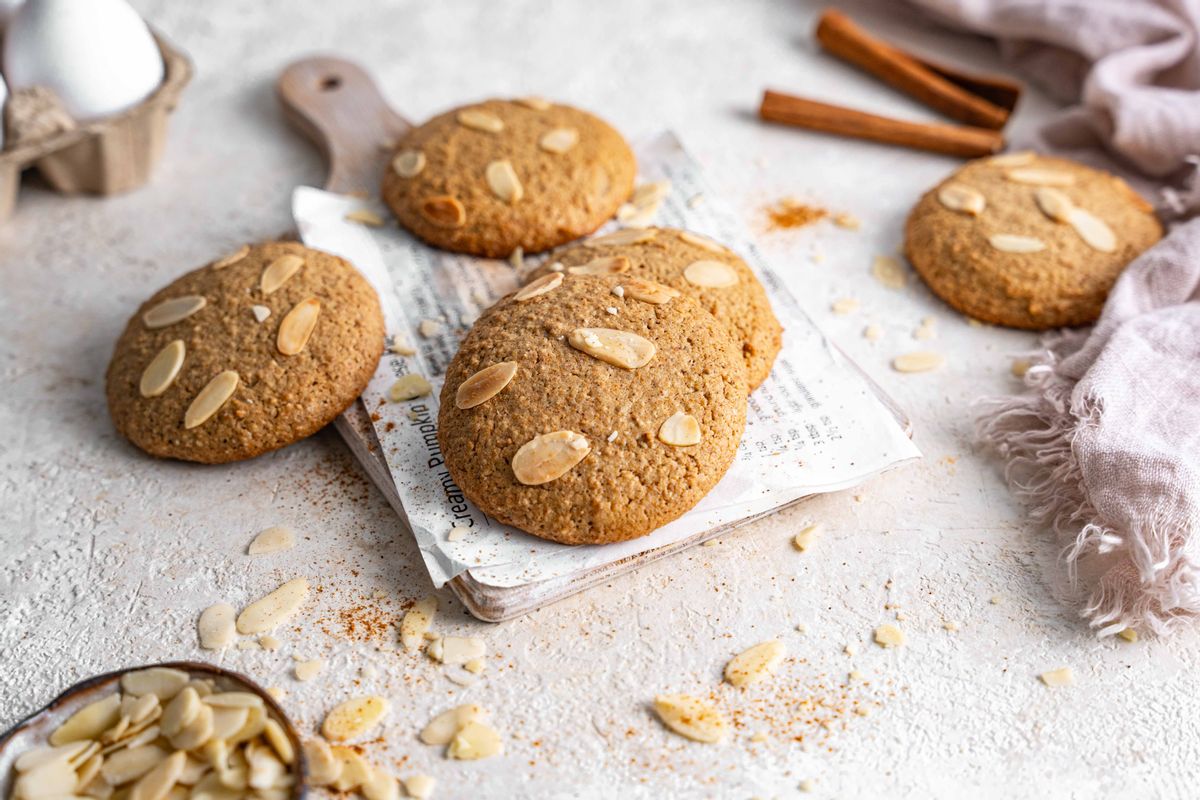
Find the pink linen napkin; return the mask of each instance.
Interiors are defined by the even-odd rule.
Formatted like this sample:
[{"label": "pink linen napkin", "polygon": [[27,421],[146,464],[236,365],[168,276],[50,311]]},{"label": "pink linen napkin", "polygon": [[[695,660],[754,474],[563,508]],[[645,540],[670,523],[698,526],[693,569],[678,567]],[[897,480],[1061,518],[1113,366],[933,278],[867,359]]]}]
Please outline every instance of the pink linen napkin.
[{"label": "pink linen napkin", "polygon": [[1130,264],[1119,279],[1095,328],[1049,334],[1026,376],[1023,395],[983,399],[978,433],[1006,460],[1006,475],[1015,493],[1029,504],[1034,519],[1052,529],[1063,545],[1064,583],[1077,591],[1083,616],[1104,636],[1132,626],[1162,634],[1200,615],[1200,218],[1182,222],[1200,211],[1200,181],[1196,180],[1200,138],[1200,1],[1182,0],[910,0],[948,24],[997,38],[1003,53],[1026,77],[1069,105],[1040,130],[1034,146],[1118,172],[1158,203],[1161,217],[1176,221],[1164,240]]}]

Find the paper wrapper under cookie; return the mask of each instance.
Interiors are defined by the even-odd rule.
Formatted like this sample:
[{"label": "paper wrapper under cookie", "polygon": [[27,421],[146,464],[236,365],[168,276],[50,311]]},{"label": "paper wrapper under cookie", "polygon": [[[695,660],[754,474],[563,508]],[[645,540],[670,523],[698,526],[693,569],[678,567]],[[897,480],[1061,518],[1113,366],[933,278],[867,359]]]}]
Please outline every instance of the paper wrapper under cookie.
[{"label": "paper wrapper under cookie", "polygon": [[35,167],[55,190],[67,194],[85,193],[108,195],[136,189],[147,182],[164,148],[169,114],[173,111],[183,90],[192,77],[192,66],[188,57],[155,32],[154,36],[164,61],[164,81],[153,94],[140,104],[122,113],[82,125],[76,129],[0,152],[0,223],[10,216],[16,203],[22,170]]}]

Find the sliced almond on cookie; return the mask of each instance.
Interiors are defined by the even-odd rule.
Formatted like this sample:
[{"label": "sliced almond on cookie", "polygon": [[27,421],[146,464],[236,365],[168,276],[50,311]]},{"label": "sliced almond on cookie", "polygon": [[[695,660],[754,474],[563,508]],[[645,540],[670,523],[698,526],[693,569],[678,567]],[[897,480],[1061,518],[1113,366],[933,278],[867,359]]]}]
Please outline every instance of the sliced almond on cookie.
[{"label": "sliced almond on cookie", "polygon": [[457,121],[465,127],[483,132],[498,133],[504,130],[504,123],[498,116],[485,110],[472,108],[460,111],[457,115]]},{"label": "sliced almond on cookie", "polygon": [[427,164],[425,155],[420,150],[405,150],[397,154],[392,160],[391,165],[394,172],[401,178],[411,178],[420,174]]},{"label": "sliced almond on cookie", "polygon": [[717,254],[725,254],[729,251],[723,246],[711,239],[688,231],[680,231],[678,234],[679,239],[687,243]]},{"label": "sliced almond on cookie", "polygon": [[232,396],[236,390],[240,379],[238,373],[232,370],[225,370],[214,377],[205,385],[192,401],[185,413],[184,420],[184,429],[192,429],[204,423],[216,413]]},{"label": "sliced almond on cookie", "polygon": [[513,299],[518,302],[526,301],[547,293],[560,286],[563,280],[563,274],[559,272],[552,272],[531,282],[514,293]]},{"label": "sliced almond on cookie", "polygon": [[146,398],[158,396],[167,390],[177,377],[184,361],[186,349],[183,340],[178,339],[169,343],[152,359],[143,372],[139,384],[139,393]]},{"label": "sliced almond on cookie", "polygon": [[236,251],[211,263],[211,268],[215,270],[219,270],[232,265],[240,261],[248,255],[250,250],[249,245],[244,245]]},{"label": "sliced almond on cookie", "polygon": [[551,102],[543,98],[534,96],[528,96],[514,99],[513,102],[517,104],[533,110],[539,110],[537,111],[548,110],[552,106]]},{"label": "sliced almond on cookie", "polygon": [[269,295],[276,291],[298,272],[304,264],[304,260],[295,254],[286,254],[274,260],[264,270],[260,279],[260,287],[263,295]]},{"label": "sliced almond on cookie", "polygon": [[561,154],[567,152],[577,144],[579,137],[578,131],[573,128],[556,128],[543,135],[539,140],[539,147],[544,151],[556,154]]},{"label": "sliced almond on cookie", "polygon": [[491,365],[478,371],[461,384],[456,393],[456,406],[460,409],[468,409],[480,405],[495,396],[506,387],[516,374],[519,366],[516,362],[509,361]]},{"label": "sliced almond on cookie", "polygon": [[507,203],[513,204],[522,199],[524,193],[522,184],[509,160],[502,159],[490,162],[485,169],[485,176],[489,187],[495,196]]},{"label": "sliced almond on cookie", "polygon": [[577,275],[610,275],[626,273],[630,268],[630,260],[624,256],[609,256],[593,259],[581,265],[568,267],[566,271],[570,274]]},{"label": "sliced almond on cookie", "polygon": [[1075,206],[1069,197],[1063,192],[1057,189],[1049,187],[1038,187],[1034,192],[1035,201],[1039,208],[1048,218],[1057,222],[1068,222],[1071,213]]},{"label": "sliced almond on cookie", "polygon": [[577,328],[568,335],[568,343],[576,349],[612,365],[627,369],[634,369],[644,366],[654,357],[657,349],[653,342],[635,333],[610,328]]},{"label": "sliced almond on cookie", "polygon": [[282,355],[291,356],[300,353],[305,347],[315,328],[321,308],[320,301],[314,297],[309,297],[296,304],[281,321],[277,336],[277,349]]},{"label": "sliced almond on cookie", "polygon": [[1018,183],[1043,186],[1067,186],[1075,184],[1075,175],[1059,170],[1029,167],[1008,170],[1005,174],[1007,180]]},{"label": "sliced almond on cookie", "polygon": [[621,286],[623,290],[621,296],[656,305],[664,304],[677,297],[681,294],[678,290],[653,281],[632,277],[625,280]]},{"label": "sliced almond on cookie", "polygon": [[988,163],[994,166],[1003,168],[1024,166],[1032,163],[1036,158],[1036,154],[1031,151],[1019,151],[1015,152],[993,156],[988,159]]},{"label": "sliced almond on cookie", "polygon": [[142,317],[145,328],[156,329],[168,326],[183,320],[204,308],[208,302],[203,296],[195,295],[187,295],[163,301],[144,312]]},{"label": "sliced almond on cookie", "polygon": [[1089,247],[1100,252],[1111,253],[1117,249],[1117,239],[1113,231],[1103,220],[1084,209],[1076,207],[1069,212],[1068,222]]},{"label": "sliced almond on cookie", "polygon": [[977,216],[985,210],[986,202],[984,195],[977,190],[964,185],[951,183],[944,186],[938,191],[937,197],[940,203],[946,208],[972,216]]},{"label": "sliced almond on cookie", "polygon": [[683,272],[684,278],[692,285],[703,288],[726,288],[736,285],[739,281],[737,273],[731,266],[721,261],[709,260],[697,260],[688,265]]},{"label": "sliced almond on cookie", "polygon": [[466,211],[461,202],[452,196],[441,195],[424,199],[419,207],[422,215],[425,219],[435,225],[445,228],[459,228],[466,222]]},{"label": "sliced almond on cookie", "polygon": [[659,232],[655,229],[625,229],[583,241],[583,246],[595,247],[610,246],[627,246],[653,240]]},{"label": "sliced almond on cookie", "polygon": [[988,241],[993,248],[1002,252],[1021,254],[1040,252],[1046,248],[1045,242],[1034,237],[1012,234],[1005,234],[1001,233],[989,236]]},{"label": "sliced almond on cookie", "polygon": [[563,475],[583,460],[591,450],[587,437],[573,431],[563,430],[537,436],[519,448],[512,460],[512,469],[517,480],[524,485],[540,485],[554,480]]},{"label": "sliced almond on cookie", "polygon": [[669,445],[679,447],[689,447],[700,443],[702,439],[702,434],[699,423],[694,416],[678,411],[661,424],[657,434],[659,440]]}]

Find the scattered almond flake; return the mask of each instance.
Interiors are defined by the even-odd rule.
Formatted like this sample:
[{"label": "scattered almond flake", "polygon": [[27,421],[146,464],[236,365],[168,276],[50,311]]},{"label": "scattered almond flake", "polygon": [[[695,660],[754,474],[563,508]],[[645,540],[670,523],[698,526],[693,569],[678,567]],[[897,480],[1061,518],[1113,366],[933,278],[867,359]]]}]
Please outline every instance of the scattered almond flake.
[{"label": "scattered almond flake", "polygon": [[514,293],[513,299],[518,302],[524,302],[545,294],[559,287],[563,281],[563,272],[551,272],[532,281]]},{"label": "scattered almond flake", "polygon": [[348,213],[344,216],[346,221],[354,222],[371,227],[380,227],[384,225],[384,220],[379,214],[372,210],[364,208],[359,208]]},{"label": "scattered almond flake", "polygon": [[658,695],[654,701],[654,710],[664,725],[677,734],[698,742],[713,743],[719,742],[725,738],[729,729],[729,724],[723,715],[714,707],[704,701],[685,694]]},{"label": "scattered almond flake", "polygon": [[416,354],[416,350],[406,340],[395,338],[389,347],[389,351],[395,354],[405,356],[412,356]]},{"label": "scattered almond flake", "polygon": [[856,645],[852,643],[847,643],[843,649],[843,653],[848,656],[853,657],[857,655],[858,649]]},{"label": "scattered almond flake", "polygon": [[869,716],[870,711],[866,707],[860,706],[854,707],[854,713],[860,717],[864,717]]},{"label": "scattered almond flake", "polygon": [[771,230],[784,230],[801,228],[818,221],[828,216],[829,212],[822,208],[804,203],[793,198],[784,198],[764,208]]},{"label": "scattered almond flake", "polygon": [[940,354],[928,351],[917,351],[896,356],[892,362],[892,367],[895,371],[903,373],[915,373],[931,371],[940,368],[945,362],[944,357]]},{"label": "scattered almond flake", "polygon": [[947,621],[943,623],[943,629],[949,632],[956,632],[960,629],[958,624],[953,621]]},{"label": "scattered almond flake", "polygon": [[453,526],[447,534],[447,542],[455,542],[465,538],[470,531],[469,527]]},{"label": "scattered almond flake", "polygon": [[490,162],[485,169],[485,178],[488,185],[494,195],[505,203],[514,204],[520,201],[524,195],[523,186],[511,162],[506,159],[501,159]]},{"label": "scattered almond flake", "polygon": [[306,682],[316,677],[324,667],[323,659],[300,660],[295,664],[294,671],[296,679],[301,682]]},{"label": "scattered almond flake", "polygon": [[908,619],[908,615],[901,611],[895,611],[895,619],[898,621],[904,621]]},{"label": "scattered almond flake", "polygon": [[196,295],[188,295],[162,301],[143,313],[142,317],[145,327],[149,329],[155,329],[166,327],[189,317],[204,308],[208,302],[204,297]]},{"label": "scattered almond flake", "polygon": [[315,297],[308,297],[295,305],[284,317],[279,325],[276,344],[277,350],[285,356],[296,355],[304,349],[315,328],[321,308],[321,302]]},{"label": "scattered almond flake", "polygon": [[657,435],[658,439],[666,444],[677,447],[687,447],[699,444],[702,439],[702,432],[698,421],[694,416],[678,411],[660,425]]},{"label": "scattered almond flake", "polygon": [[795,629],[798,632],[803,633],[807,633],[807,627],[805,623],[801,622],[796,624]]},{"label": "scattered almond flake", "polygon": [[625,288],[621,285],[617,285],[612,288],[611,293],[616,296],[623,298],[625,295]]},{"label": "scattered almond flake", "polygon": [[766,732],[758,731],[750,736],[750,741],[754,743],[761,743],[769,740],[769,736]]},{"label": "scattered almond flake", "polygon": [[252,314],[257,322],[262,323],[271,315],[271,309],[263,305],[255,304],[251,306]]},{"label": "scattered almond flake", "polygon": [[232,606],[226,603],[218,603],[204,610],[199,617],[198,626],[200,648],[212,650],[218,650],[227,647],[233,642],[235,635],[235,612]]},{"label": "scattered almond flake", "polygon": [[237,263],[246,257],[250,251],[249,245],[244,245],[236,251],[222,258],[218,259],[211,264],[211,268],[215,270],[220,270]]},{"label": "scattered almond flake", "polygon": [[823,525],[819,524],[814,524],[806,527],[794,536],[792,542],[795,549],[802,552],[807,550],[812,544],[816,537],[820,535],[823,531]]},{"label": "scattered almond flake", "polygon": [[1076,682],[1073,673],[1070,667],[1064,667],[1046,672],[1039,675],[1040,680],[1048,687],[1060,687],[1071,686]]},{"label": "scattered almond flake", "polygon": [[1033,162],[1036,158],[1036,154],[1031,151],[1020,151],[1009,153],[993,156],[988,159],[988,163],[994,166],[1002,168],[1024,166]]},{"label": "scattered almond flake", "polygon": [[287,691],[281,687],[275,686],[265,688],[268,695],[278,702],[285,700],[287,696]]},{"label": "scattered almond flake", "polygon": [[366,800],[398,800],[400,790],[398,780],[393,776],[382,771],[374,771],[368,780],[361,785],[359,791]]},{"label": "scattered almond flake", "polygon": [[539,140],[539,147],[544,151],[555,154],[562,154],[572,149],[577,143],[579,139],[579,132],[574,128],[556,128],[544,134]]},{"label": "scattered almond flake", "polygon": [[631,199],[634,204],[640,206],[650,203],[661,201],[669,194],[672,185],[670,180],[659,180],[661,181],[647,182],[637,186],[633,192]]},{"label": "scattered almond flake", "polygon": [[260,637],[258,640],[259,645],[266,651],[273,651],[277,650],[282,646],[282,642],[277,637],[268,634]]},{"label": "scattered almond flake", "polygon": [[608,436],[606,440],[611,443],[611,442],[615,441],[619,434],[618,430],[613,430]]},{"label": "scattered almond flake", "polygon": [[1076,177],[1070,173],[1059,170],[1026,167],[1010,169],[1005,173],[1005,178],[1011,182],[1042,186],[1054,186],[1058,187],[1074,185]]},{"label": "scattered almond flake", "polygon": [[710,539],[705,541],[700,545],[703,547],[714,547],[719,546],[723,543],[718,539]]},{"label": "scattered almond flake", "polygon": [[424,377],[417,373],[409,373],[400,377],[389,389],[389,399],[393,402],[404,402],[431,394],[432,387]]},{"label": "scattered almond flake", "polygon": [[441,332],[443,325],[440,321],[431,319],[423,319],[418,326],[418,332],[422,337],[429,338],[434,336]]},{"label": "scattered almond flake", "polygon": [[139,391],[142,397],[154,397],[162,394],[173,384],[183,365],[186,352],[186,347],[182,339],[176,339],[164,346],[145,368],[140,378]]},{"label": "scattered almond flake", "polygon": [[415,150],[406,150],[397,154],[391,161],[392,170],[401,178],[413,178],[422,172],[426,165],[426,158],[423,152]]},{"label": "scattered almond flake", "polygon": [[481,658],[475,658],[470,660],[469,660],[463,664],[464,669],[473,674],[481,674],[486,668],[486,661]]},{"label": "scattered almond flake", "polygon": [[651,361],[657,352],[657,348],[653,342],[633,332],[608,328],[578,328],[570,332],[567,340],[571,347],[608,364],[630,370],[642,367]]},{"label": "scattered almond flake", "polygon": [[488,133],[498,133],[504,130],[504,123],[499,117],[492,113],[481,109],[471,108],[459,111],[457,115],[457,121],[465,127]]},{"label": "scattered almond flake", "polygon": [[800,782],[798,787],[802,792],[809,793],[813,792],[815,789],[815,782],[810,779],[805,779]]},{"label": "scattered almond flake", "polygon": [[294,532],[289,528],[281,526],[272,526],[258,533],[247,549],[248,555],[262,555],[285,551],[294,547],[296,543]]},{"label": "scattered almond flake", "polygon": [[897,627],[890,624],[886,623],[877,627],[874,632],[874,639],[875,643],[885,648],[897,647],[905,643],[905,637],[902,631]]},{"label": "scattered almond flake", "polygon": [[985,210],[986,202],[985,196],[976,189],[960,184],[951,183],[943,186],[938,192],[937,197],[941,205],[951,210],[973,216],[977,216]]},{"label": "scattered almond flake", "polygon": [[294,254],[285,254],[271,262],[264,270],[260,279],[260,289],[264,295],[269,295],[276,291],[282,286],[304,266],[304,259]]},{"label": "scattered almond flake", "polygon": [[581,244],[587,247],[628,246],[653,240],[658,234],[657,229],[630,229],[618,231],[597,237],[583,240]]},{"label": "scattered almond flake", "polygon": [[331,742],[341,742],[358,738],[376,726],[390,708],[390,703],[384,698],[377,695],[351,698],[342,702],[327,713],[321,727],[322,737]]},{"label": "scattered almond flake", "polygon": [[429,630],[438,607],[437,597],[430,595],[415,603],[405,614],[400,623],[399,636],[401,644],[408,653],[415,653],[420,647],[426,634]]},{"label": "scattered almond flake", "polygon": [[858,670],[856,669],[849,672],[847,678],[848,681],[860,681],[864,680],[864,675]]},{"label": "scattered almond flake", "polygon": [[990,603],[994,605],[998,605],[1003,603],[1005,598],[1001,595],[997,594],[998,595],[993,595],[990,599]]},{"label": "scattered almond flake", "polygon": [[692,209],[697,208],[703,204],[705,197],[702,193],[697,193],[688,199],[687,206]]},{"label": "scattered almond flake", "polygon": [[188,406],[184,416],[184,427],[189,430],[203,424],[221,409],[236,391],[240,379],[237,371],[227,370],[217,374],[205,385]]},{"label": "scattered almond flake", "polygon": [[549,101],[541,97],[535,96],[526,96],[528,97],[517,98],[512,101],[529,109],[540,111],[547,110],[553,105]]},{"label": "scattered almond flake", "polygon": [[860,304],[857,299],[849,297],[835,299],[830,307],[831,311],[838,315],[847,315],[858,309]]},{"label": "scattered almond flake", "polygon": [[509,257],[509,264],[516,272],[520,273],[524,271],[524,252],[522,247],[517,246],[512,252]]},{"label": "scattered almond flake", "polygon": [[835,215],[833,219],[834,224],[842,228],[850,230],[857,230],[861,227],[861,223],[859,219],[853,215],[846,212],[842,212]]},{"label": "scattered almond flake", "polygon": [[251,640],[242,640],[237,643],[236,648],[241,651],[260,650],[261,646],[257,641]]},{"label": "scattered almond flake", "polygon": [[1023,378],[1026,374],[1032,365],[1030,359],[1013,359],[1011,366],[1011,372],[1014,377]]},{"label": "scattered almond flake", "polygon": [[1075,207],[1070,198],[1063,192],[1057,189],[1049,187],[1038,187],[1034,192],[1035,201],[1040,210],[1050,219],[1057,222],[1068,222],[1071,213]]},{"label": "scattered almond flake", "polygon": [[612,306],[606,307],[606,312],[612,315],[618,315],[618,309]]},{"label": "scattered almond flake", "polygon": [[432,796],[436,783],[435,779],[427,775],[417,774],[410,777],[404,780],[404,786],[406,794],[415,800],[429,800]]},{"label": "scattered almond flake", "polygon": [[1118,632],[1116,636],[1130,643],[1137,642],[1139,638],[1138,633],[1136,629],[1127,627]]},{"label": "scattered almond flake", "polygon": [[876,324],[868,324],[863,331],[863,336],[869,341],[874,342],[880,340],[884,333],[882,327]]},{"label": "scattered almond flake", "polygon": [[477,720],[472,720],[464,725],[455,735],[445,752],[448,758],[459,760],[477,760],[497,755],[503,750],[502,741],[498,732],[489,726]]},{"label": "scattered almond flake", "polygon": [[458,732],[468,723],[486,719],[487,715],[484,709],[476,704],[464,704],[440,713],[431,720],[421,731],[418,736],[420,741],[429,745],[444,745],[449,744]]},{"label": "scattered almond flake", "polygon": [[1115,233],[1103,220],[1082,208],[1075,208],[1069,212],[1068,222],[1084,242],[1091,248],[1097,251],[1107,253],[1115,252],[1117,248],[1117,241]]},{"label": "scattered almond flake", "polygon": [[1043,251],[1046,247],[1044,242],[1034,237],[1012,234],[999,233],[989,236],[988,240],[991,246],[998,251],[1017,254],[1029,254]]},{"label": "scattered almond flake", "polygon": [[906,286],[908,277],[906,272],[897,258],[892,256],[880,255],[873,259],[871,271],[873,277],[884,286],[891,289],[901,289]]},{"label": "scattered almond flake", "polygon": [[784,645],[779,640],[768,640],[752,647],[735,656],[727,665],[724,672],[724,679],[736,688],[759,682],[774,673],[786,653]]},{"label": "scattered almond flake", "polygon": [[426,198],[419,207],[421,214],[431,223],[444,228],[459,228],[466,222],[466,209],[458,199],[447,195]]},{"label": "scattered almond flake", "polygon": [[934,317],[928,316],[922,319],[919,327],[915,329],[912,335],[914,339],[921,340],[930,340],[936,338],[936,321]]},{"label": "scattered almond flake", "polygon": [[683,276],[688,283],[701,288],[727,288],[738,284],[740,279],[733,267],[721,261],[703,259],[691,262],[683,271]]},{"label": "scattered almond flake", "polygon": [[434,641],[427,647],[427,655],[432,659],[446,665],[460,665],[474,659],[482,657],[486,654],[486,644],[483,640],[476,637],[459,637],[447,636]]},{"label": "scattered almond flake", "polygon": [[308,581],[303,578],[297,578],[283,584],[267,595],[246,607],[239,616],[236,623],[237,631],[242,634],[250,634],[266,632],[286,622],[301,606],[307,598],[309,591]]}]

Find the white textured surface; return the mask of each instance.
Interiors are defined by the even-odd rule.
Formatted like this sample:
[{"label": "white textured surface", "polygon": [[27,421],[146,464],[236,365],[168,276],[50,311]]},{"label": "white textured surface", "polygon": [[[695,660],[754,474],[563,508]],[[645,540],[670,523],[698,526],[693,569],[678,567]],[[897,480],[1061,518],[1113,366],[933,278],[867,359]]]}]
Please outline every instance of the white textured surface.
[{"label": "white textured surface", "polygon": [[[305,728],[350,692],[383,691],[394,701],[385,743],[368,746],[376,760],[439,777],[438,797],[792,797],[807,778],[821,797],[1178,797],[1200,758],[1200,648],[1193,634],[1168,642],[1097,642],[1049,595],[1039,575],[1054,555],[1009,499],[991,462],[969,444],[971,398],[1013,388],[1006,356],[1032,344],[1029,335],[967,325],[916,284],[894,293],[868,277],[871,256],[896,250],[906,209],[953,161],[759,125],[751,115],[765,84],[915,118],[928,113],[813,49],[809,35],[816,6],[797,2],[417,3],[299,0],[285,4],[142,2],[138,8],[193,56],[199,72],[176,117],[164,163],[149,188],[107,201],[58,198],[27,183],[17,216],[0,230],[0,426],[0,726],[9,724],[79,677],[125,664],[196,655],[196,615],[216,599],[240,605],[293,576],[308,575],[324,590],[286,630],[279,653],[227,651],[220,662],[292,692],[285,704]],[[319,156],[282,124],[270,84],[287,60],[316,49],[352,54],[376,74],[397,107],[417,119],[466,98],[536,92],[594,108],[630,134],[674,128],[753,226],[764,203],[792,193],[862,218],[858,233],[824,226],[759,239],[817,320],[913,414],[926,462],[885,476],[858,493],[824,498],[515,622],[493,627],[471,621],[445,594],[438,630],[484,636],[490,644],[489,672],[476,687],[457,689],[426,661],[394,652],[394,630],[373,641],[349,629],[372,606],[383,620],[429,590],[411,542],[332,433],[250,463],[218,468],[151,462],[115,438],[105,414],[101,381],[112,343],[131,310],[151,289],[239,243],[287,230],[290,187],[322,179]],[[507,739],[505,757],[469,765],[447,762],[413,737],[433,712],[462,699],[488,705]],[[715,692],[740,723],[735,738],[720,747],[697,746],[665,733],[647,711],[656,691]],[[725,660],[740,648],[775,635],[786,640],[791,654],[777,678],[741,692],[717,685]],[[909,14],[870,20],[904,41],[985,67],[995,65],[987,44],[933,31]],[[289,553],[252,559],[242,553],[255,532],[274,523],[296,527],[301,544]],[[893,354],[927,346],[948,355],[940,373],[898,376],[886,367]],[[886,652],[869,643],[871,629],[894,615],[884,603],[900,604],[909,643]],[[290,678],[292,654],[326,656],[331,664],[313,684]],[[806,554],[793,551],[789,537],[810,520],[824,521],[827,531]],[[1077,686],[1048,691],[1035,674],[1066,664],[1075,668]],[[926,314],[937,317],[938,339],[919,343],[909,336]],[[827,305],[841,295],[860,298],[861,311],[834,318]],[[1047,107],[1031,95],[1015,123],[1028,127]],[[888,330],[874,346],[859,336],[868,320]],[[863,671],[869,683],[843,687],[849,669]]]}]

